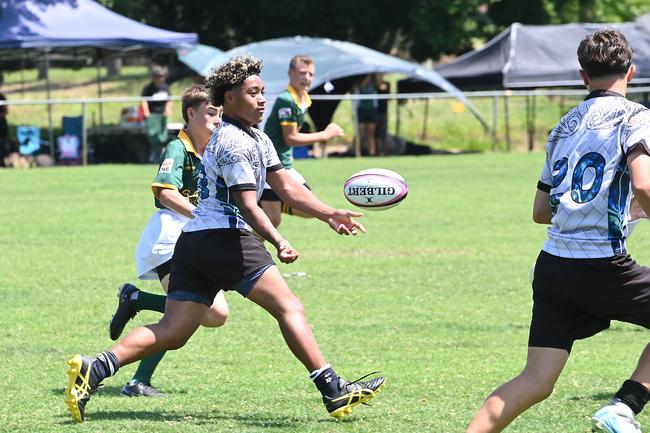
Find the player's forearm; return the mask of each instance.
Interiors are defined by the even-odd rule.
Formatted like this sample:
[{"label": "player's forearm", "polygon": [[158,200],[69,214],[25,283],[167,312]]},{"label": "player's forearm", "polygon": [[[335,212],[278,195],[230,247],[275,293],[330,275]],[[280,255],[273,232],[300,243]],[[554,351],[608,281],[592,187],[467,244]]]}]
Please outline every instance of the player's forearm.
[{"label": "player's forearm", "polygon": [[322,221],[327,221],[334,211],[335,209],[321,201],[308,189],[298,182],[295,182],[276,192],[282,201],[286,203],[294,209],[298,210],[318,219]]},{"label": "player's forearm", "polygon": [[164,206],[173,211],[188,218],[193,218],[192,211],[194,210],[195,206],[191,203],[176,190],[168,189],[162,189],[158,196],[159,200]]},{"label": "player's forearm", "polygon": [[245,220],[255,232],[265,240],[269,242],[277,248],[279,247],[281,242],[285,242],[285,240],[273,225],[262,209],[258,205],[242,204],[244,205],[237,205]]},{"label": "player's forearm", "polygon": [[321,141],[325,141],[329,139],[324,130],[319,132],[309,133],[296,133],[285,138],[285,142],[288,146],[292,147],[296,147],[308,145],[316,143]]}]

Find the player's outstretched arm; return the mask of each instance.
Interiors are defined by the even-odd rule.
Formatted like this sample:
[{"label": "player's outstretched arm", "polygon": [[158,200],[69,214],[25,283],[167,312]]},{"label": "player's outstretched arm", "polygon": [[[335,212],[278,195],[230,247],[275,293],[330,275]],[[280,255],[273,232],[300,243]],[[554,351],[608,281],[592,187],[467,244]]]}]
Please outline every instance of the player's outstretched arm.
[{"label": "player's outstretched arm", "polygon": [[365,232],[365,227],[361,224],[353,219],[363,215],[360,213],[342,209],[335,209],[321,201],[308,189],[294,179],[283,169],[277,171],[267,173],[267,182],[278,196],[286,203],[293,208],[306,213],[327,223],[334,230],[340,234],[355,235],[359,232]]},{"label": "player's outstretched arm", "polygon": [[286,263],[291,263],[298,259],[299,253],[291,247],[288,241],[284,239],[278,231],[273,225],[264,211],[257,205],[257,195],[255,190],[245,190],[243,191],[232,191],[231,193],[238,208],[242,214],[245,220],[258,235],[276,247],[277,255],[281,262]]},{"label": "player's outstretched arm", "polygon": [[337,123],[330,123],[323,131],[308,133],[300,133],[296,124],[282,125],[282,132],[284,141],[287,145],[292,147],[310,145],[319,142],[328,140],[332,138],[344,135],[344,131]]}]

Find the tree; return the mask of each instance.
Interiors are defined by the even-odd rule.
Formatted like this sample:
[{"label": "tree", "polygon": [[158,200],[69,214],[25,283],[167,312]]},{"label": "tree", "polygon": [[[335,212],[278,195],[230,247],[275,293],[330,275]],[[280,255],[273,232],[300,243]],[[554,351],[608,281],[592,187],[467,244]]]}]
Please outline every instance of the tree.
[{"label": "tree", "polygon": [[348,0],[334,0],[307,2],[291,0],[223,0],[213,6],[201,0],[99,0],[105,5],[120,13],[147,24],[171,30],[198,33],[201,43],[215,46],[225,50],[251,42],[273,38],[300,35],[346,40],[386,52],[396,51],[415,60],[436,59],[442,54],[455,54],[464,52],[472,48],[476,40],[487,40],[514,22],[529,24],[543,24],[581,21],[602,22],[619,22],[633,19],[647,9],[647,0],[400,0],[375,0],[371,2],[356,2]]}]

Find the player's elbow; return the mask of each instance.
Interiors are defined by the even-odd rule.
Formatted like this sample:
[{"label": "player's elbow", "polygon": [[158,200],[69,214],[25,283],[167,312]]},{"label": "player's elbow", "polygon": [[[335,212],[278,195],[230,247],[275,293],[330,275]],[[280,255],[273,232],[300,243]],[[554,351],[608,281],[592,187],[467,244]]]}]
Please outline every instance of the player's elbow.
[{"label": "player's elbow", "polygon": [[552,213],[550,209],[543,209],[536,207],[533,210],[532,218],[535,223],[542,224],[550,224],[552,217]]},{"label": "player's elbow", "polygon": [[643,177],[635,179],[633,177],[632,184],[632,188],[635,196],[642,196],[650,199],[650,177],[643,176]]}]

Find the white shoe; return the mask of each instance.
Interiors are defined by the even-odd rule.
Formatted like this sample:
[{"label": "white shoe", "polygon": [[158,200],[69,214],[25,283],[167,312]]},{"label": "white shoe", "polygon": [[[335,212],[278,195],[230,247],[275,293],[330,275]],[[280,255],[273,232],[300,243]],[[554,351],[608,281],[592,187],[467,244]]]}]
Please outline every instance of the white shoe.
[{"label": "white shoe", "polygon": [[633,411],[624,403],[614,398],[614,400],[600,408],[592,417],[592,432],[619,433],[641,433],[640,424],[635,420]]}]

